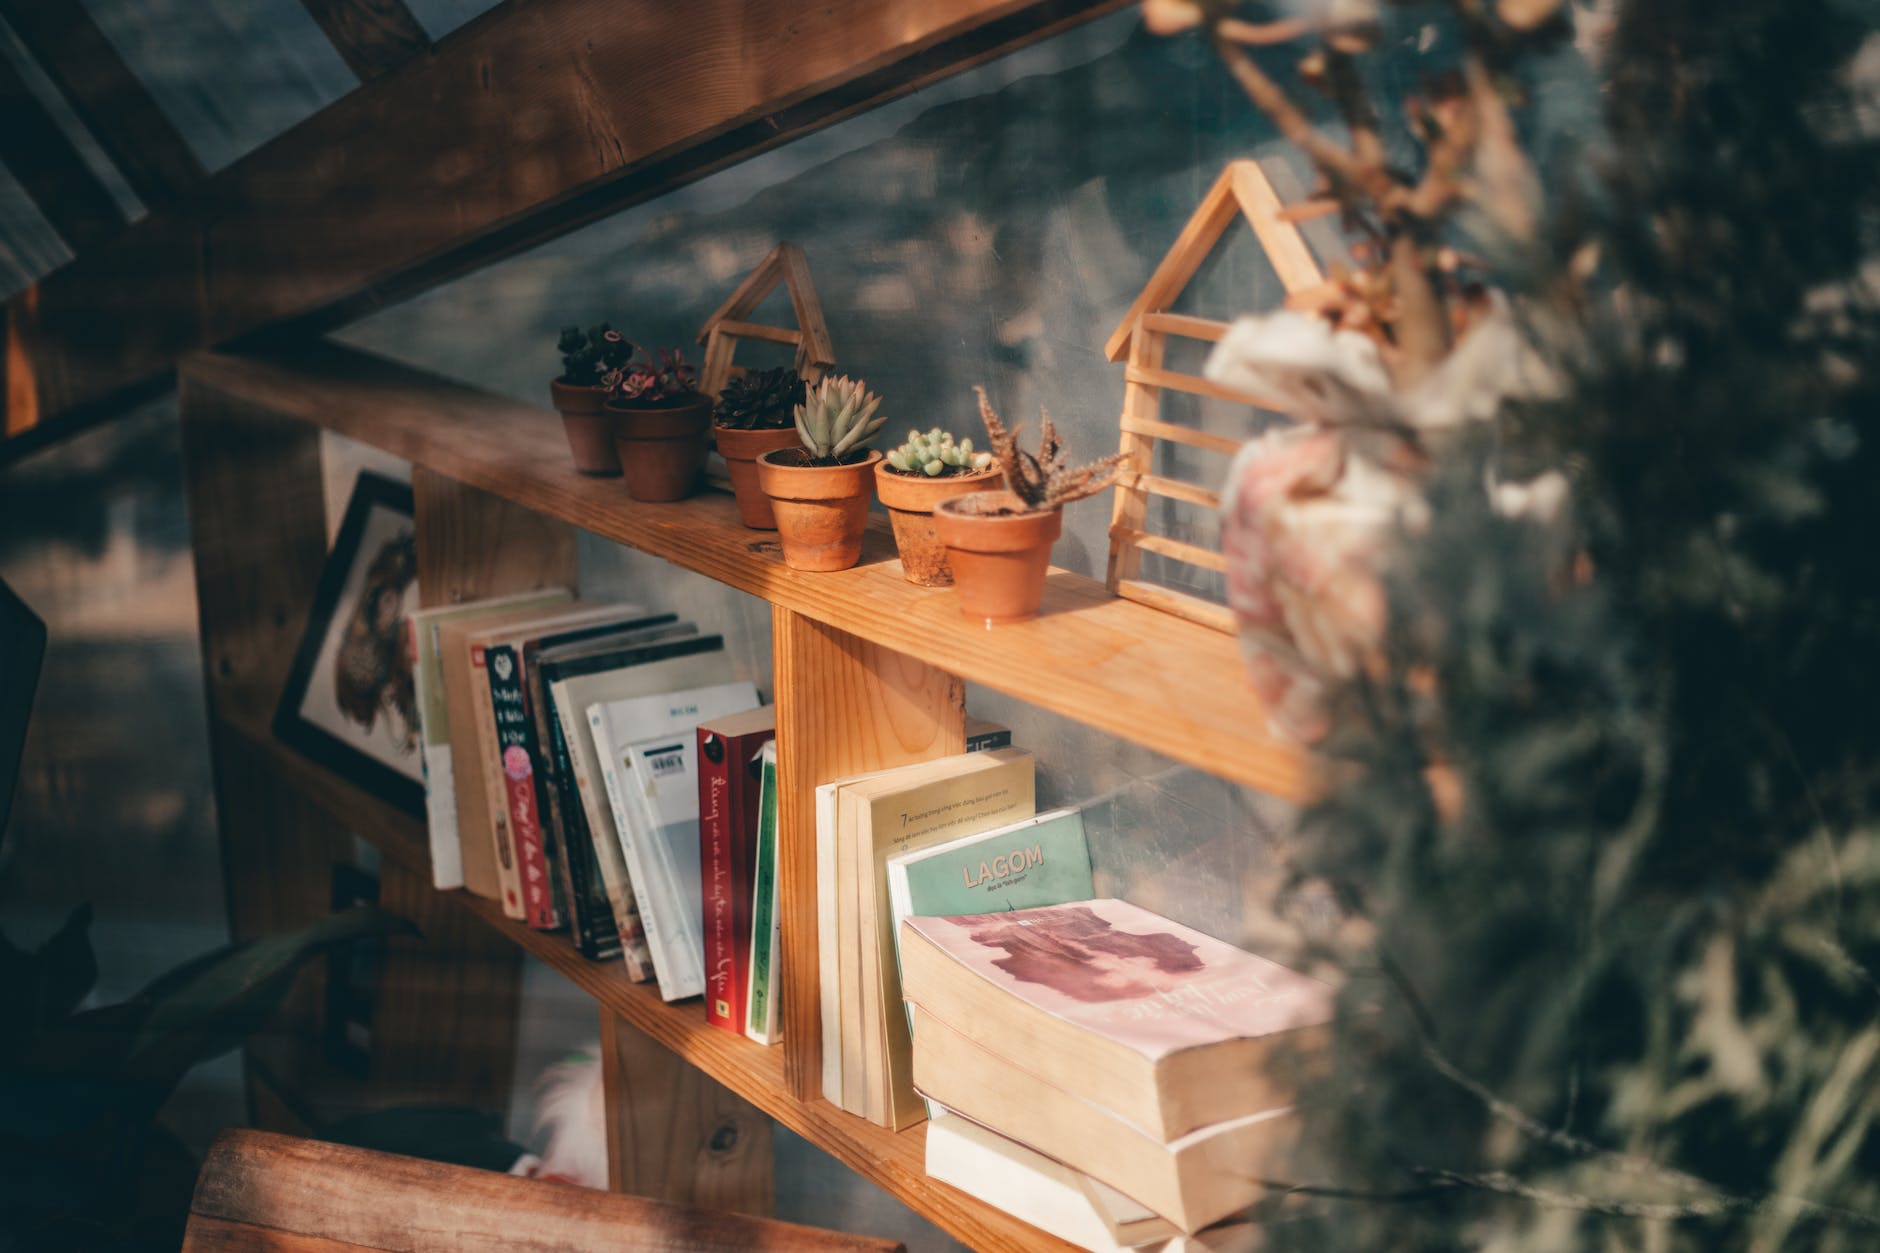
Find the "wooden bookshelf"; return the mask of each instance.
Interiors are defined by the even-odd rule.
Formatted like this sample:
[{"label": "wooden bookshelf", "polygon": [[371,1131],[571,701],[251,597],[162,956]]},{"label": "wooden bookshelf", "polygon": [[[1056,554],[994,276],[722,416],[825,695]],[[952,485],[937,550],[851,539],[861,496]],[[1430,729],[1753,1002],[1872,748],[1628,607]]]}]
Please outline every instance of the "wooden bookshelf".
[{"label": "wooden bookshelf", "polygon": [[[380,1001],[373,1025],[373,1083],[393,1092],[426,1078],[436,1100],[488,1101],[513,1064],[517,981],[503,967],[529,952],[590,994],[601,1010],[610,1146],[638,1172],[613,1180],[620,1189],[747,1209],[766,1204],[769,1170],[727,1200],[722,1178],[701,1193],[640,1156],[678,1156],[742,1121],[744,1108],[775,1119],[976,1249],[1028,1251],[1071,1247],[924,1175],[924,1130],[890,1133],[821,1100],[813,790],[820,782],[961,750],[965,680],[981,683],[1239,783],[1294,800],[1313,791],[1312,762],[1300,748],[1269,736],[1231,636],[1110,596],[1098,581],[1053,569],[1037,621],[988,629],[961,616],[953,593],[904,581],[885,525],[876,527],[855,570],[801,575],[784,567],[773,535],[743,529],[730,496],[712,492],[670,505],[632,503],[618,482],[575,475],[556,415],[350,349],[321,343],[263,356],[198,353],[180,371],[185,457],[231,915],[238,938],[307,921],[321,903],[304,881],[354,832],[381,849],[382,900],[419,921],[426,943],[392,947],[381,975],[413,1003]],[[499,907],[466,893],[433,891],[425,825],[277,742],[268,728],[326,552],[318,434],[324,428],[412,462],[420,588],[428,605],[574,581],[574,528],[641,550],[770,602],[780,771],[779,856],[784,1043],[767,1049],[709,1026],[696,999],[669,1006],[615,964],[585,961],[562,935],[539,933],[504,918]],[[690,1112],[632,1127],[627,1094],[684,1086]]]}]

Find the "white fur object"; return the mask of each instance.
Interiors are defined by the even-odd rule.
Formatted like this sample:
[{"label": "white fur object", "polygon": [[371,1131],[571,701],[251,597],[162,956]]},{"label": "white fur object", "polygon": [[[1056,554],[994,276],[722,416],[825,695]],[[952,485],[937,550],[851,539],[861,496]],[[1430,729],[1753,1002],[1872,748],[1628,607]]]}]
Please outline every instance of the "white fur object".
[{"label": "white fur object", "polygon": [[603,1078],[597,1043],[546,1069],[536,1083],[535,1134],[544,1141],[541,1160],[529,1174],[602,1189],[608,1186],[608,1173]]}]

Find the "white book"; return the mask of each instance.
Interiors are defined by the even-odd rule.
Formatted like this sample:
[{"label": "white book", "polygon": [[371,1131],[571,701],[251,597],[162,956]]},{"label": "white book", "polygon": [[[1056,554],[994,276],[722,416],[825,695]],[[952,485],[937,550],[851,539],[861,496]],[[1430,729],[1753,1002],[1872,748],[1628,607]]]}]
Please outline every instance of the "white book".
[{"label": "white book", "polygon": [[408,619],[411,633],[407,643],[410,654],[424,770],[426,815],[434,884],[440,890],[464,887],[461,847],[458,826],[453,761],[444,702],[441,660],[437,646],[437,625],[441,622],[572,600],[573,593],[567,588],[552,588],[419,610]]},{"label": "white book", "polygon": [[652,970],[636,967],[631,951],[644,943],[643,922],[639,919],[617,833],[585,711],[593,703],[728,681],[733,671],[719,638],[705,635],[695,649],[688,640],[667,645],[671,653],[612,669],[560,679],[551,685],[554,708],[571,760],[572,772],[602,879],[619,925],[631,976],[638,982],[653,978]]},{"label": "white book", "polygon": [[822,1087],[824,1099],[843,1109],[839,958],[839,941],[835,895],[838,878],[835,842],[838,794],[840,781],[819,785],[815,793],[818,946]]},{"label": "white book", "polygon": [[1094,1253],[1114,1253],[1133,1248],[1146,1253],[1240,1253],[1257,1248],[1258,1229],[1251,1223],[1229,1221],[1190,1236],[1118,1190],[944,1108],[930,1120],[926,1134],[926,1173],[1057,1237]]},{"label": "white book", "polygon": [[639,909],[662,999],[672,1001],[704,993],[703,927],[699,917],[699,853],[696,730],[699,723],[758,707],[755,685],[745,681],[589,704],[586,713],[628,874]]}]

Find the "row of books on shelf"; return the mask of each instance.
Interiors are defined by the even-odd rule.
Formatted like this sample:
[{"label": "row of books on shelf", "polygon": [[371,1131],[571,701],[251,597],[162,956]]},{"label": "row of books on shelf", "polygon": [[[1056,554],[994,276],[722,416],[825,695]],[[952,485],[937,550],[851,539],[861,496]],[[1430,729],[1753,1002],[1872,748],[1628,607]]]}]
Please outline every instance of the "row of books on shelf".
[{"label": "row of books on shelf", "polygon": [[[969,723],[968,753],[831,782],[814,795],[823,1096],[836,1106],[898,1131],[926,1119],[929,1172],[1085,1248],[1229,1249],[1248,1237],[1231,1219],[1258,1196],[1262,1165],[1284,1153],[1295,1128],[1288,1095],[1267,1064],[1279,1047],[1312,1044],[1331,1018],[1332,991],[1322,983],[1124,902],[1098,898],[1083,813],[1074,808],[1038,812],[1035,760],[1000,727]],[[767,1044],[778,1040],[777,781],[774,716],[750,681],[736,679],[722,639],[666,614],[583,602],[559,590],[419,611],[412,631],[436,882],[500,900],[507,915],[538,929],[564,928],[587,958],[623,961],[631,979],[655,981],[664,1000],[702,997],[709,1022]]]},{"label": "row of books on shelf", "polygon": [[979,752],[834,782],[817,789],[816,807],[823,1095],[839,1107],[899,1131],[927,1117],[928,1173],[1085,1248],[1228,1249],[1251,1246],[1253,1229],[1232,1219],[1256,1199],[1297,1132],[1280,1050],[1310,1056],[1323,1039],[1334,1003],[1328,985],[1122,901],[1098,898],[1083,813],[1076,808],[1038,812],[1034,758],[1006,742]]},{"label": "row of books on shelf", "polygon": [[777,1039],[774,711],[761,705],[754,683],[736,678],[722,637],[636,606],[582,602],[564,588],[418,611],[411,620],[413,661],[425,762],[427,819],[436,887],[467,889],[501,903],[506,915],[535,929],[568,931],[576,948],[590,960],[622,960],[631,979],[654,982],[667,1002],[704,995],[711,1022],[768,1044]]}]

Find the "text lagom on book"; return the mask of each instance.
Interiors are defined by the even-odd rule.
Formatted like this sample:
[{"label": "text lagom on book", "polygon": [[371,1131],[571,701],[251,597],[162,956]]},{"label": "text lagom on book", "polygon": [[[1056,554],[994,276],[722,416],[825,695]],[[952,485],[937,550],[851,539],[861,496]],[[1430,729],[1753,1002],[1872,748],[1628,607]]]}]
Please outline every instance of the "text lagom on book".
[{"label": "text lagom on book", "polygon": [[981,860],[976,869],[969,863],[961,866],[964,887],[972,888],[1007,880],[1015,881],[1030,870],[1044,864],[1044,847],[1040,844],[996,856],[988,860]]}]

